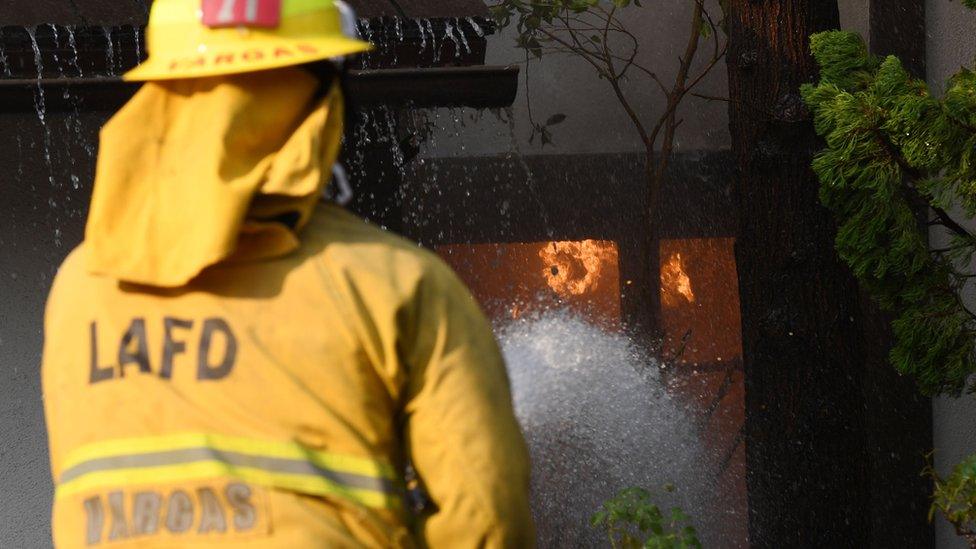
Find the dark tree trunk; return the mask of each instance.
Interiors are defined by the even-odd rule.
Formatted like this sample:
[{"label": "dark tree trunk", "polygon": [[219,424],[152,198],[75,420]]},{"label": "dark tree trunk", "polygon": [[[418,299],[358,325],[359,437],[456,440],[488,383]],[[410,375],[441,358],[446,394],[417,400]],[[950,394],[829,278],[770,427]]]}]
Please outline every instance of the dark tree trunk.
[{"label": "dark tree trunk", "polygon": [[926,465],[926,455],[932,448],[932,401],[922,395],[911,377],[899,375],[889,362],[888,356],[893,340],[889,317],[862,291],[861,302],[862,313],[858,322],[865,346],[865,360],[863,382],[867,437],[865,441],[871,487],[869,506],[871,522],[871,548],[906,547],[921,549],[934,546],[934,533],[928,517],[932,482],[920,473]]},{"label": "dark tree trunk", "polygon": [[809,166],[814,153],[822,147],[799,95],[799,85],[816,80],[816,67],[808,52],[810,34],[839,26],[837,2],[825,0],[731,0],[729,31],[730,126],[738,179],[736,187],[740,210],[740,234],[736,250],[740,282],[746,391],[746,440],[751,544],[756,547],[866,547],[870,538],[869,488],[864,450],[865,422],[861,378],[864,357],[857,328],[858,290],[854,280],[833,249],[835,227],[831,215],[819,205],[817,181]]},{"label": "dark tree trunk", "polygon": [[925,0],[870,0],[870,35],[869,40],[872,53],[880,55],[896,55],[913,75],[920,78],[925,78],[926,42]]},{"label": "dark tree trunk", "polygon": [[647,177],[647,187],[644,212],[646,231],[644,235],[644,245],[642,256],[645,263],[642,301],[643,313],[639,318],[643,335],[652,350],[658,353],[659,358],[666,359],[668,342],[662,341],[663,333],[661,329],[661,276],[660,253],[662,218],[660,206],[662,181],[656,181],[655,166],[652,162],[654,158],[654,150],[648,150],[645,170]]},{"label": "dark tree trunk", "polygon": [[655,167],[653,150],[648,150],[645,157],[643,189],[640,201],[642,231],[618,242],[620,257],[629,259],[621,264],[621,311],[624,324],[629,334],[648,355],[666,359],[660,321],[661,293],[660,268],[660,251],[662,216],[659,206],[660,194],[652,189]]},{"label": "dark tree trunk", "polygon": [[[867,442],[866,451],[869,457],[871,486],[870,503],[872,526],[872,547],[932,547],[934,543],[933,529],[928,520],[929,498],[933,488],[929,479],[919,474],[926,464],[925,454],[932,449],[932,413],[931,400],[922,396],[912,378],[898,375],[887,358],[893,341],[890,325],[891,320],[862,290],[859,324],[865,347],[865,362],[863,382],[866,414]],[[925,79],[926,37],[925,0],[870,0],[870,46],[875,55],[897,55],[913,75]],[[919,211],[919,222],[924,225],[926,214]]]}]

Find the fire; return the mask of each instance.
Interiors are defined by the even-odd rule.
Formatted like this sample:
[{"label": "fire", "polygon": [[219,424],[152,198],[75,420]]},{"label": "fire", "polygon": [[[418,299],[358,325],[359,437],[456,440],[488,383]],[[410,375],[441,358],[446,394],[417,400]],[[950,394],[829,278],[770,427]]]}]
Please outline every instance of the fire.
[{"label": "fire", "polygon": [[461,276],[492,320],[501,324],[536,314],[550,307],[565,308],[581,315],[589,321],[611,330],[617,330],[621,324],[621,289],[619,251],[615,241],[594,240],[581,242],[549,241],[462,244],[448,244],[437,246],[436,251]]},{"label": "fire", "polygon": [[563,297],[578,296],[590,291],[597,285],[605,264],[614,260],[615,250],[613,243],[593,240],[563,241],[549,243],[538,252],[545,266],[543,274],[550,288]]},{"label": "fire", "polygon": [[687,274],[681,253],[672,253],[661,267],[661,279],[662,301],[665,306],[672,307],[678,306],[683,298],[688,303],[695,303],[695,297],[690,278]]}]

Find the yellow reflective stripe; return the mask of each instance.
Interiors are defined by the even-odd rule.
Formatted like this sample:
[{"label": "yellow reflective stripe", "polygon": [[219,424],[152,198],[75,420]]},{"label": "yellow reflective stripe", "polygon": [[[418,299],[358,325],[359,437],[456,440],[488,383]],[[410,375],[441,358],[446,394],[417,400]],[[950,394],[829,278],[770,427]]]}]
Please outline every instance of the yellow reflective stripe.
[{"label": "yellow reflective stripe", "polygon": [[281,442],[213,434],[185,433],[165,436],[110,440],[81,447],[69,453],[62,464],[56,497],[63,497],[101,487],[138,484],[153,484],[193,480],[216,477],[233,477],[257,484],[314,495],[339,496],[368,506],[394,508],[400,507],[400,480],[388,462],[312,450],[295,442]]},{"label": "yellow reflective stripe", "polygon": [[396,509],[402,505],[400,498],[393,494],[344,487],[318,477],[269,472],[261,469],[231,466],[218,461],[195,462],[197,463],[96,472],[57,486],[54,494],[57,499],[109,486],[146,485],[155,485],[200,480],[218,477],[231,477],[255,484],[312,495],[327,496],[339,496],[366,506]]},{"label": "yellow reflective stripe", "polygon": [[86,445],[68,453],[61,467],[62,471],[70,469],[82,463],[97,459],[125,455],[138,454],[204,447],[231,452],[289,459],[304,459],[326,469],[396,480],[398,476],[391,465],[371,459],[311,450],[295,442],[278,442],[260,439],[201,433],[182,433],[155,437],[117,439]]}]

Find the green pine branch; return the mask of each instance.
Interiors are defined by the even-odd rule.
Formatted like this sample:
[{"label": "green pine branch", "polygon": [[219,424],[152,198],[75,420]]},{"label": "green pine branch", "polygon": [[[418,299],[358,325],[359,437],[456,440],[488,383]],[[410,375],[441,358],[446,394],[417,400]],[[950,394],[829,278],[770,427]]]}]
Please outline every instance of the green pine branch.
[{"label": "green pine branch", "polygon": [[[966,69],[951,79],[945,98],[933,98],[924,82],[912,77],[894,56],[881,59],[870,55],[862,39],[854,33],[832,31],[812,36],[811,49],[822,70],[818,84],[804,86],[802,93],[812,111],[817,132],[825,139],[827,148],[817,155],[812,165],[821,182],[820,200],[835,213],[839,223],[836,247],[859,281],[883,307],[894,314],[893,329],[896,341],[889,358],[898,371],[913,376],[924,393],[932,395],[976,390],[969,378],[976,370],[976,317],[964,305],[959,293],[972,277],[970,260],[976,251],[976,237],[948,213],[958,207],[971,217],[976,215],[976,77]],[[930,250],[927,237],[930,225],[942,225],[951,236],[951,244],[945,250]]]}]

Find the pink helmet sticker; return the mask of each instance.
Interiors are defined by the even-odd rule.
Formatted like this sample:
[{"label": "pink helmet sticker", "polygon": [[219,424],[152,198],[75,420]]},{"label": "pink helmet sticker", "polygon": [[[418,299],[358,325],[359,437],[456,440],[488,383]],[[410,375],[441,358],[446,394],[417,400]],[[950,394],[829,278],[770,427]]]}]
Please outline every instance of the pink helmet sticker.
[{"label": "pink helmet sticker", "polygon": [[202,0],[202,24],[214,28],[243,26],[247,27],[276,28],[280,25],[282,6],[282,0]]}]

